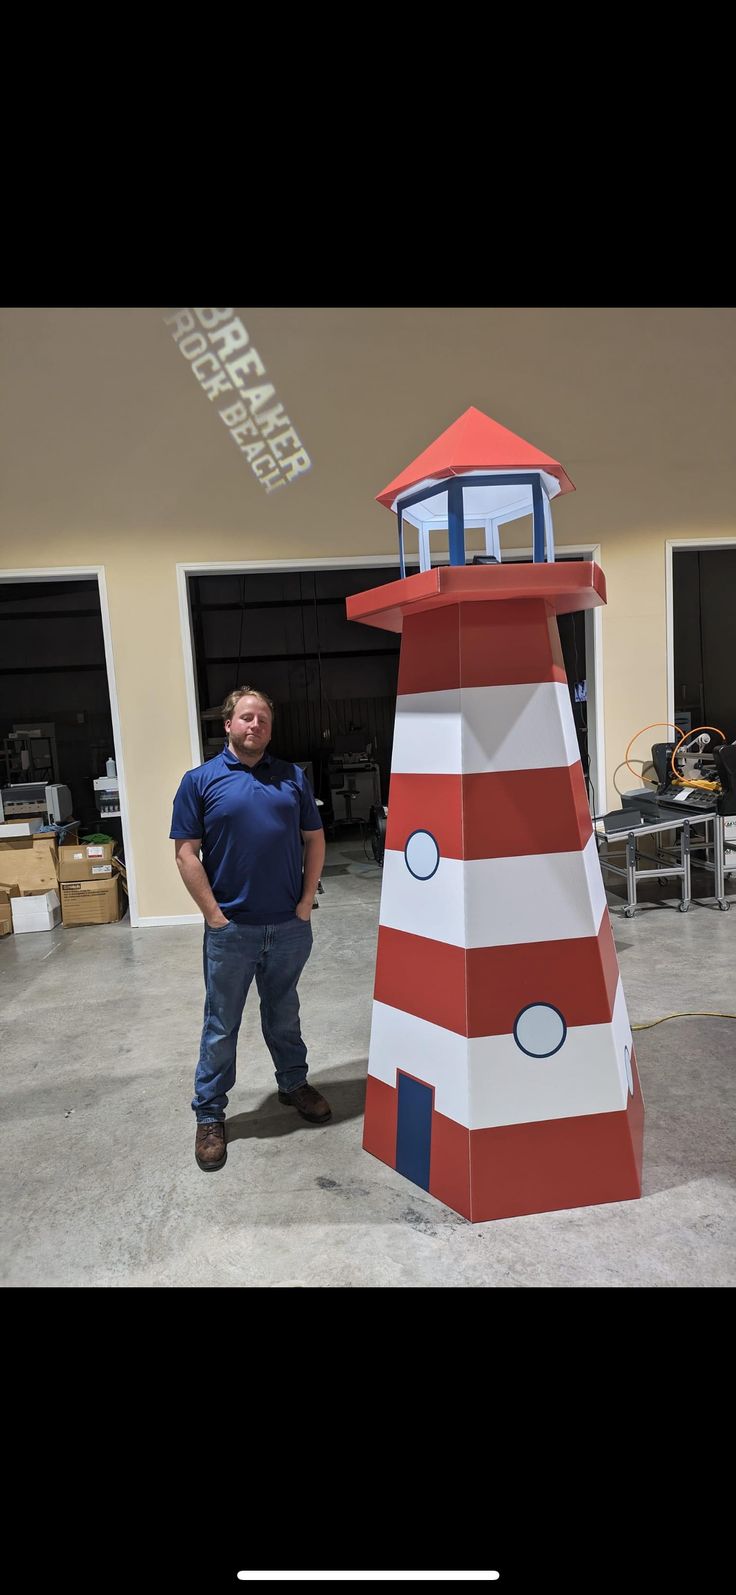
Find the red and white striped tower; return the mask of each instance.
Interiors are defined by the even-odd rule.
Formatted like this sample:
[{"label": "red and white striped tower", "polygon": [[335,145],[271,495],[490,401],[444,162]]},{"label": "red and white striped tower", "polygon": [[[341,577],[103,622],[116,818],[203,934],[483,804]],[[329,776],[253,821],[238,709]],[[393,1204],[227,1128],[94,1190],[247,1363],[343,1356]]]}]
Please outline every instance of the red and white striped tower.
[{"label": "red and white striped tower", "polygon": [[[557,614],[605,603],[605,578],[595,563],[575,562],[433,568],[348,599],[348,618],[402,632],[363,1140],[364,1148],[473,1221],[621,1200],[640,1196],[644,1110],[634,1049],[585,789],[556,620]],[[477,473],[489,464],[477,451],[461,468]],[[422,481],[442,480],[440,470],[428,471],[422,455]]]}]

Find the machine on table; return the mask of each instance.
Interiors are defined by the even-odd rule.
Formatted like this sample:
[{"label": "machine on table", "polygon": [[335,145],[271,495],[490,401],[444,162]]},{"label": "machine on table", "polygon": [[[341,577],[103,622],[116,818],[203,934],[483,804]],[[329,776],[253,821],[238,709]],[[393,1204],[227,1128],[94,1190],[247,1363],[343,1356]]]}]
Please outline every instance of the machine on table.
[{"label": "machine on table", "polygon": [[45,825],[61,827],[73,817],[71,790],[59,781],[59,769],[55,727],[53,723],[34,722],[26,724],[14,724],[10,733],[0,743],[0,766],[5,777],[0,787],[0,825],[40,816]]},{"label": "machine on table", "polygon": [[[726,818],[736,816],[736,744],[725,742],[719,732],[717,742],[709,733],[718,729],[710,727],[676,741],[653,744],[650,752],[658,783],[622,794],[622,811],[601,817],[603,833],[609,841],[615,833],[626,838],[626,866],[623,870],[607,861],[603,867],[626,878],[628,887],[627,918],[636,911],[636,883],[647,876],[682,878],[681,911],[686,912],[691,900],[690,872],[693,853],[704,855],[693,862],[714,875],[714,895],[719,907],[726,912],[730,905],[725,896],[728,842],[725,827]],[[656,852],[652,869],[638,869],[638,840],[643,835],[652,836]],[[677,832],[677,845],[665,846],[663,838],[669,830]],[[691,825],[702,825],[702,838],[692,838]],[[693,747],[684,746],[695,739]]]},{"label": "machine on table", "polygon": [[101,818],[120,817],[119,783],[114,762],[108,761],[112,766],[112,774],[109,770],[105,775],[94,779],[93,786],[96,805]]},{"label": "machine on table", "polygon": [[684,744],[696,737],[693,733],[677,742],[654,743],[651,749],[652,763],[658,782],[621,794],[623,809],[641,813],[647,819],[655,819],[677,810],[694,819],[714,810],[723,817],[736,816],[736,743],[727,743],[719,732],[717,742],[709,733],[717,728],[698,728],[701,733],[689,749]]},{"label": "machine on table", "polygon": [[[719,732],[717,740],[709,734],[714,728],[701,728],[701,733],[676,742],[655,743],[652,747],[652,762],[659,781],[654,793],[658,805],[700,812],[714,806],[721,815],[736,815],[736,745],[727,743]],[[685,747],[685,741],[694,739],[693,747]]]},{"label": "machine on table", "polygon": [[72,817],[72,800],[69,788],[63,784],[31,781],[7,786],[0,789],[0,823],[10,823],[14,820],[40,815],[49,824],[61,824]]},{"label": "machine on table", "polygon": [[357,821],[369,821],[373,807],[381,804],[379,765],[372,759],[372,745],[364,730],[335,737],[333,751],[328,763],[328,773],[335,825],[353,824]]}]

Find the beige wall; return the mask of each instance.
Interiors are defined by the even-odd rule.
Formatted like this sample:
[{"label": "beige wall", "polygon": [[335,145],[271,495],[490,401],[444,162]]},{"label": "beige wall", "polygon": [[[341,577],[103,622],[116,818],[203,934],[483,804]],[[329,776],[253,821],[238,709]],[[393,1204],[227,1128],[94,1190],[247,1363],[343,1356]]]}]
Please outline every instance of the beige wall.
[{"label": "beige wall", "polygon": [[614,800],[611,776],[637,726],[666,717],[665,546],[667,538],[736,538],[732,475],[736,315],[731,311],[386,310],[295,311],[238,311],[314,463],[311,472],[266,497],[155,311],[4,311],[0,316],[2,399],[0,414],[0,571],[104,565],[139,916],[187,915],[193,907],[175,871],[168,833],[174,789],[191,760],[176,576],[176,563],[270,561],[395,554],[395,519],[373,501],[375,493],[472,403],[562,461],[577,487],[553,505],[557,544],[600,544],[609,597],[603,620],[604,720],[609,803]]}]

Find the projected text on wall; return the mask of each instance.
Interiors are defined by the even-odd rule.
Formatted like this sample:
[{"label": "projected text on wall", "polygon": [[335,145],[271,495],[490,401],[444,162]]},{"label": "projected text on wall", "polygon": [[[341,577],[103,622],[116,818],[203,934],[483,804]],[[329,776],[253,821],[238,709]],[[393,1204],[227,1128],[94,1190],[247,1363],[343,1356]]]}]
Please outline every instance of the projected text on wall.
[{"label": "projected text on wall", "polygon": [[310,469],[312,462],[282,405],[277,399],[274,385],[267,378],[266,368],[240,319],[231,308],[182,308],[169,312],[164,318],[180,351],[189,364],[199,384],[211,402],[216,402],[220,418],[266,492],[270,493],[295,480]]}]

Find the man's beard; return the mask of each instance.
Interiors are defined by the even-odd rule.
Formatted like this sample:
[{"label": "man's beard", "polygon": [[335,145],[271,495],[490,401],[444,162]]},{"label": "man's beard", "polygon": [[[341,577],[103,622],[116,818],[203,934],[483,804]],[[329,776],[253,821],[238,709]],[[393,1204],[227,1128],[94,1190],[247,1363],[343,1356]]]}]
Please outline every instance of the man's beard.
[{"label": "man's beard", "polygon": [[230,741],[233,748],[238,754],[252,754],[257,753],[261,754],[266,751],[267,741],[257,744],[252,743],[247,740],[247,734],[234,734],[230,732]]}]

